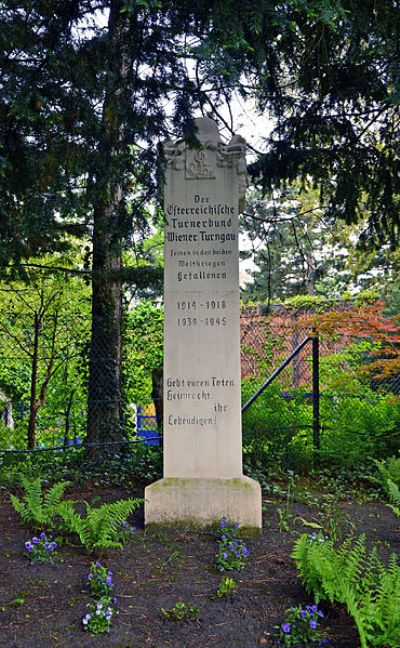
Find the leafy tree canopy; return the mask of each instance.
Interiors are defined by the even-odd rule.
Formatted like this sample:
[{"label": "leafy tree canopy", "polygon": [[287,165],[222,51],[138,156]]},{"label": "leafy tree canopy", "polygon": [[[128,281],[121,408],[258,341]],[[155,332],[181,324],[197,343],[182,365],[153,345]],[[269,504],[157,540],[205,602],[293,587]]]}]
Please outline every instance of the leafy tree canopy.
[{"label": "leafy tree canopy", "polygon": [[304,185],[319,187],[320,197],[332,216],[354,224],[367,209],[369,214],[364,233],[364,242],[378,245],[387,240],[393,246],[399,243],[400,185],[400,148],[398,142],[400,115],[400,5],[396,0],[296,0],[252,2],[219,0],[215,5],[214,14],[226,12],[228,17],[225,30],[215,24],[207,47],[203,46],[204,57],[203,64],[210,74],[218,75],[222,68],[231,84],[239,84],[244,96],[256,96],[260,110],[275,117],[276,126],[266,140],[266,151],[251,167],[252,177],[261,178],[265,192],[283,186],[300,177]]}]

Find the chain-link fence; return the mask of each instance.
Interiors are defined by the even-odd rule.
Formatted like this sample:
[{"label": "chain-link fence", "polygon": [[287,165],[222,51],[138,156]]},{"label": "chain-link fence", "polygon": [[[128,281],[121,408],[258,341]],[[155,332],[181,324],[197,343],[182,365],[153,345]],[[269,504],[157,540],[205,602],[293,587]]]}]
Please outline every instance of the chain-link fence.
[{"label": "chain-link fence", "polygon": [[[129,317],[119,322],[95,322],[93,338],[91,318],[77,316],[65,318],[60,313],[43,315],[32,312],[0,317],[0,448],[67,447],[79,445],[94,426],[104,425],[118,432],[107,437],[110,443],[122,432],[127,443],[133,441],[137,435],[149,444],[158,444],[162,407],[162,374],[159,367],[146,365],[145,360],[154,344],[161,345],[160,336],[141,338],[142,356],[135,355],[138,340]],[[246,308],[241,315],[241,349],[242,377],[245,382],[262,382],[313,331],[300,326],[295,314],[282,311],[269,315],[261,315],[257,309]],[[301,396],[310,399],[312,391],[311,347],[306,345],[278,377],[274,389],[279,391],[280,398],[288,400]],[[321,395],[331,398],[331,383],[325,378],[335,371],[349,372],[351,365],[345,357],[355,340],[343,335],[335,339],[321,338]],[[371,380],[367,388],[385,388],[400,394],[400,374],[384,381]],[[343,384],[343,394],[349,385]]]},{"label": "chain-link fence", "polygon": [[[242,379],[253,377],[262,378],[266,377],[287,358],[304,339],[314,335],[312,327],[303,324],[304,312],[298,313],[284,307],[274,308],[271,314],[261,315],[258,307],[243,307],[241,314],[241,357]],[[329,369],[329,360],[336,357],[336,366],[356,376],[358,369],[357,363],[367,367],[374,354],[373,348],[369,347],[364,340],[358,340],[355,336],[340,334],[342,335],[320,336],[319,353],[322,366],[328,367],[322,374],[321,388],[324,388],[323,377]],[[312,389],[312,381],[311,346],[305,346],[296,356],[284,372],[277,378],[282,394]],[[374,389],[381,389],[400,395],[400,372],[386,378],[369,376],[366,381]],[[342,394],[346,393],[346,385],[343,383]]]}]

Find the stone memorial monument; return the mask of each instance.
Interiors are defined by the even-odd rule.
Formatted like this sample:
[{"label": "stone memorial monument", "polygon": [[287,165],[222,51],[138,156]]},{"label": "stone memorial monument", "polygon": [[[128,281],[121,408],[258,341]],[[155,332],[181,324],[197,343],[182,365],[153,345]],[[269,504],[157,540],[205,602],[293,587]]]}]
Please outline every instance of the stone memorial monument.
[{"label": "stone memorial monument", "polygon": [[166,179],[164,198],[165,219],[165,250],[164,399],[164,478],[147,487],[145,493],[145,524],[183,521],[206,525],[223,516],[227,516],[245,526],[261,528],[261,492],[259,484],[242,474],[240,331],[238,221],[246,186],[245,141],[239,136],[234,136],[228,145],[222,143],[216,122],[208,118],[195,120],[196,136],[202,147],[189,149],[183,141],[165,143]]}]

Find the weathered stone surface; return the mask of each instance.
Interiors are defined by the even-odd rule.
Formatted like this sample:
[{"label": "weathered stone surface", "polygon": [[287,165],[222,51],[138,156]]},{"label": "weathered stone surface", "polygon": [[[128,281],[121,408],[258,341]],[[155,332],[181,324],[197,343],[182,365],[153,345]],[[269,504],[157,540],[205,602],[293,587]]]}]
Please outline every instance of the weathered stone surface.
[{"label": "weathered stone surface", "polygon": [[235,479],[181,479],[165,478],[154,483],[146,489],[145,518],[147,523],[164,524],[183,522],[201,526],[207,526],[226,515],[232,520],[247,528],[259,529],[262,525],[261,514],[261,490],[259,484],[254,480],[243,476]]},{"label": "weathered stone surface", "polygon": [[[225,480],[225,484],[215,488],[213,509],[230,516],[231,510],[222,510],[232,499],[226,498],[226,480],[242,478],[240,335],[238,227],[239,209],[246,185],[245,142],[240,136],[234,136],[228,145],[222,144],[216,123],[207,118],[196,121],[201,149],[189,149],[181,142],[165,144],[166,182],[164,197],[164,206],[166,218],[165,238],[164,409],[164,478],[206,480],[215,485],[215,480]],[[147,491],[146,521],[151,521],[162,512],[155,496],[165,503],[165,517],[169,508],[165,499],[173,496],[174,508],[171,519],[181,519],[190,510],[192,519],[194,512],[188,493],[193,493],[193,502],[197,502],[203,491],[211,498],[212,488],[184,488],[181,496],[166,485],[164,496],[152,485]],[[261,510],[259,488],[254,487],[252,497]],[[204,513],[199,505],[198,519],[203,519]],[[184,507],[179,515],[179,506]]]}]

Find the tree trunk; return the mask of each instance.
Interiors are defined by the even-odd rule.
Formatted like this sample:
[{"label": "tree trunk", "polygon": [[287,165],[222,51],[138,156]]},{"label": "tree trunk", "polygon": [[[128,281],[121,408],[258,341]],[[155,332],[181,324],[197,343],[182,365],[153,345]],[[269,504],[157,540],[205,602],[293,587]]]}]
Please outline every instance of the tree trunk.
[{"label": "tree trunk", "polygon": [[[120,11],[122,2],[116,1],[111,3],[108,31],[108,41],[109,51],[106,90],[103,111],[101,139],[96,164],[94,199],[92,287],[92,319],[87,430],[87,443],[94,444],[105,441],[121,441],[123,437],[121,407],[121,232],[120,214],[123,209],[125,168],[128,150],[125,142],[127,115],[130,108],[129,79],[132,62],[131,50],[128,45],[128,40],[131,17]],[[89,445],[88,451],[91,458],[99,460],[107,449]],[[117,448],[111,446],[110,450],[114,453]]]},{"label": "tree trunk", "polygon": [[34,449],[36,444],[36,427],[37,405],[36,399],[37,387],[38,356],[40,325],[40,320],[38,314],[35,312],[34,321],[34,345],[32,357],[30,389],[30,406],[27,437],[28,445],[28,449]]}]

